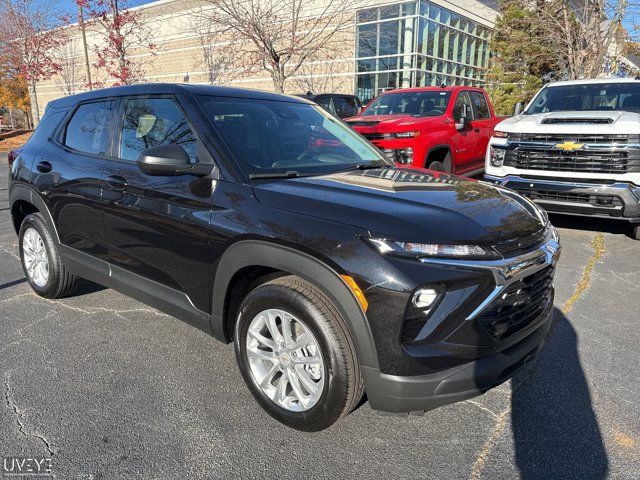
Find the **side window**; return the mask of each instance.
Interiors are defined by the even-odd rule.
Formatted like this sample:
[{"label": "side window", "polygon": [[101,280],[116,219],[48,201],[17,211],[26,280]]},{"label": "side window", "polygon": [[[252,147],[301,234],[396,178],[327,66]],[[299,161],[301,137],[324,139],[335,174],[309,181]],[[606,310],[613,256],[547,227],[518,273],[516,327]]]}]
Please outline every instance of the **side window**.
[{"label": "side window", "polygon": [[323,97],[316,100],[316,104],[317,102],[322,108],[331,113],[335,113],[334,109],[331,102],[331,97]]},{"label": "side window", "polygon": [[357,115],[357,106],[354,98],[344,97],[334,97],[334,103],[336,107],[336,111],[337,115],[341,118],[352,117]]},{"label": "side window", "polygon": [[127,99],[120,149],[120,157],[129,160],[135,160],[140,152],[149,148],[170,143],[182,146],[190,157],[192,163],[196,163],[196,151],[197,141],[185,117],[176,102],[169,98],[148,98],[144,99]]},{"label": "side window", "polygon": [[109,135],[112,130],[113,120],[113,101],[99,102],[80,105],[75,112],[67,125],[64,142],[66,146],[75,150],[96,155],[103,155],[106,153],[109,141]]},{"label": "side window", "polygon": [[491,117],[489,107],[486,99],[484,95],[480,92],[469,92],[473,104],[475,119],[486,119]]},{"label": "side window", "polygon": [[463,105],[467,105],[467,118],[472,118],[473,112],[471,101],[469,97],[468,92],[464,91],[458,94],[453,110],[453,116],[456,123],[463,115]]}]

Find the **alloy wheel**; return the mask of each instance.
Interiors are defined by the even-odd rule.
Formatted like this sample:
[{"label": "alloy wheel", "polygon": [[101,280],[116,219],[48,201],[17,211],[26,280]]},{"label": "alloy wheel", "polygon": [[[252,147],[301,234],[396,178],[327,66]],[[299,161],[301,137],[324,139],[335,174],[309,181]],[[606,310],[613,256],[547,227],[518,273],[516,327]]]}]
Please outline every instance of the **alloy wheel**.
[{"label": "alloy wheel", "polygon": [[246,352],[253,381],[268,398],[281,407],[294,412],[308,411],[318,402],[323,392],[326,375],[326,370],[319,344],[310,329],[300,320],[291,314],[281,309],[268,309],[259,313],[251,320],[246,337]]},{"label": "alloy wheel", "polygon": [[35,228],[28,228],[24,233],[22,242],[24,262],[27,274],[30,280],[39,287],[43,287],[47,284],[49,277],[49,261],[48,256],[44,242],[41,236]]}]

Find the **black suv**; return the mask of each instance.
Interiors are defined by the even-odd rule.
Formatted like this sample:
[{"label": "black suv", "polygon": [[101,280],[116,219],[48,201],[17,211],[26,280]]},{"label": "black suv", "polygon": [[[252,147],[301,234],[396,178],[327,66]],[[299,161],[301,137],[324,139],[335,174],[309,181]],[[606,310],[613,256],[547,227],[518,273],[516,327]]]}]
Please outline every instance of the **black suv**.
[{"label": "black suv", "polygon": [[508,190],[428,170],[396,167],[356,133],[316,105],[296,97],[218,87],[164,84],[120,87],[66,97],[50,103],[39,127],[11,164],[10,203],[23,266],[32,288],[47,299],[70,295],[80,277],[111,287],[187,322],[225,342],[234,341],[238,363],[248,387],[265,410],[287,426],[310,431],[326,428],[359,404],[365,390],[372,409],[396,413],[416,412],[475,396],[505,381],[540,350],[550,328],[553,297],[552,279],[559,252],[558,235],[539,206]]},{"label": "black suv", "polygon": [[342,119],[358,116],[362,109],[362,104],[359,98],[353,95],[334,93],[329,93],[315,94],[312,92],[308,92],[305,94],[299,94],[298,96],[316,103],[330,113]]}]

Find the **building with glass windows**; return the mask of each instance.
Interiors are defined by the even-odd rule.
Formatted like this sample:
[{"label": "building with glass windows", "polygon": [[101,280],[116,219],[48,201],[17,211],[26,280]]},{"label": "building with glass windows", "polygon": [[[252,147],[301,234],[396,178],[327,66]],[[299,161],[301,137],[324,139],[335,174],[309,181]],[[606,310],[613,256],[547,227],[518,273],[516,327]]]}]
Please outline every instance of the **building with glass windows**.
[{"label": "building with glass windows", "polygon": [[[411,1],[375,0],[367,2],[363,0],[353,11],[353,23],[348,30],[340,32],[336,39],[337,49],[306,61],[302,67],[286,84],[286,93],[323,92],[358,94],[365,102],[386,89],[416,86],[448,84],[483,85],[489,55],[488,39],[498,13],[497,0],[415,0]],[[152,33],[148,41],[156,46],[153,54],[144,50],[136,51],[132,57],[144,64],[144,82],[174,82],[207,83],[211,77],[206,69],[204,45],[194,21],[200,8],[212,8],[207,0],[157,0],[135,7],[143,16]],[[83,75],[85,71],[80,28],[73,26],[66,31],[72,47],[63,72],[36,85],[41,105],[50,100],[86,89],[87,81]],[[256,69],[230,78],[221,77],[218,83],[241,87],[273,90],[273,83],[267,71]],[[90,61],[94,66],[93,81],[108,87],[113,80],[95,65],[95,53],[105,36],[89,28],[86,32]],[[304,16],[311,19],[327,0],[307,0]],[[221,45],[227,40],[219,38]]]},{"label": "building with glass windows", "polygon": [[481,22],[465,16],[452,4],[447,8],[440,3],[420,0],[410,2],[391,4],[364,9],[357,12],[356,39],[356,64],[355,87],[356,94],[364,101],[369,100],[382,91],[404,87],[438,85],[483,85],[489,57],[488,45],[492,18]]}]

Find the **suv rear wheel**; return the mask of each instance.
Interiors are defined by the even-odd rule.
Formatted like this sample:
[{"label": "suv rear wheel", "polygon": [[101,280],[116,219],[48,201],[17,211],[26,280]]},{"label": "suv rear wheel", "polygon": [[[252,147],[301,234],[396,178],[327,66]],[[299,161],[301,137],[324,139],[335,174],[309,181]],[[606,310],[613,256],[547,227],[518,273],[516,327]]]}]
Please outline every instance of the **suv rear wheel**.
[{"label": "suv rear wheel", "polygon": [[363,385],[355,352],[345,323],[335,306],[320,289],[298,277],[286,276],[264,283],[249,293],[241,305],[235,331],[235,351],[242,374],[253,396],[271,416],[288,426],[302,431],[317,431],[327,428],[354,408],[362,397]]},{"label": "suv rear wheel", "polygon": [[631,225],[631,230],[630,234],[631,238],[635,239],[636,240],[640,240],[640,225]]},{"label": "suv rear wheel", "polygon": [[33,290],[40,296],[53,299],[67,296],[75,290],[78,278],[69,273],[64,266],[56,248],[53,238],[41,214],[35,213],[27,216],[22,222],[19,233],[19,251],[22,264],[25,274]]}]

